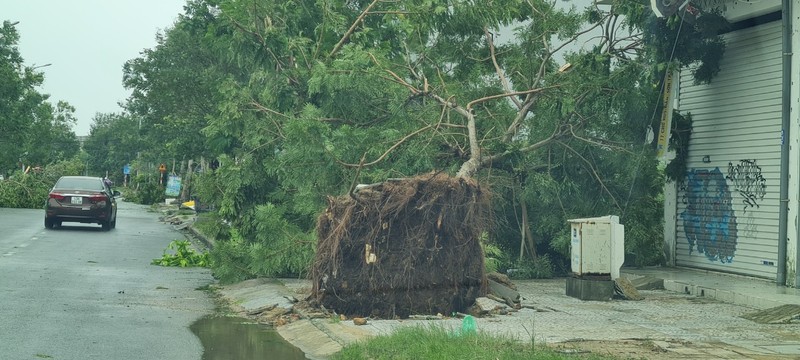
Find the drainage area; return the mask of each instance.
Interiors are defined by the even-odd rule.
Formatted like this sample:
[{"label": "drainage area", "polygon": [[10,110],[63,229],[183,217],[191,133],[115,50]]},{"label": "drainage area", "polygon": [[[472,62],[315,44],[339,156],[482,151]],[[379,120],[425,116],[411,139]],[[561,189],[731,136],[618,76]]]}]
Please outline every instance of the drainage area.
[{"label": "drainage area", "polygon": [[209,316],[200,319],[190,326],[191,331],[199,338],[204,349],[202,360],[270,359],[305,360],[305,355],[300,349],[287,342],[270,326],[259,324],[245,318],[222,316]]}]

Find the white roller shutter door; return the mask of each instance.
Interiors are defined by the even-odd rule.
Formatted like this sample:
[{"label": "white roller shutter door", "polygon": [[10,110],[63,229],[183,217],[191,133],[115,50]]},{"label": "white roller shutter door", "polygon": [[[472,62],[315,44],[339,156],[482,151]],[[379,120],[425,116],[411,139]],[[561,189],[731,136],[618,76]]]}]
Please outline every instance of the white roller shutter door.
[{"label": "white roller shutter door", "polygon": [[695,85],[690,71],[682,71],[680,79],[679,112],[692,114],[693,128],[688,154],[687,175],[679,186],[677,205],[676,265],[774,279],[777,272],[780,155],[781,129],[781,22],[777,21],[726,34],[727,47],[718,76],[709,85]]}]

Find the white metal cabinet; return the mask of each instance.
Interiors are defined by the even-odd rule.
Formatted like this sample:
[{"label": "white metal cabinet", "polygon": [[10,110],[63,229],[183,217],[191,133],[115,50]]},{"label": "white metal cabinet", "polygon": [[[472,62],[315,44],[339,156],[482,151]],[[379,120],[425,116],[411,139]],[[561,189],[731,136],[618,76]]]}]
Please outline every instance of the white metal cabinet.
[{"label": "white metal cabinet", "polygon": [[567,220],[571,227],[571,268],[573,273],[578,276],[591,275],[610,275],[613,280],[619,277],[620,268],[624,261],[624,225],[620,224],[618,216],[609,215],[602,217]]}]

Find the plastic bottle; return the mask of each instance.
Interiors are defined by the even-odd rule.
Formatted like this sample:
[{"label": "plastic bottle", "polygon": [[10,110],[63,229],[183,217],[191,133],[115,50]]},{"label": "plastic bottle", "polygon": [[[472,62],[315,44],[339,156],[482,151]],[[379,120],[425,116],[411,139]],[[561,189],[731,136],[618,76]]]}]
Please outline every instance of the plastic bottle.
[{"label": "plastic bottle", "polygon": [[461,328],[460,335],[475,335],[477,332],[477,326],[475,318],[472,315],[468,315],[463,318]]}]

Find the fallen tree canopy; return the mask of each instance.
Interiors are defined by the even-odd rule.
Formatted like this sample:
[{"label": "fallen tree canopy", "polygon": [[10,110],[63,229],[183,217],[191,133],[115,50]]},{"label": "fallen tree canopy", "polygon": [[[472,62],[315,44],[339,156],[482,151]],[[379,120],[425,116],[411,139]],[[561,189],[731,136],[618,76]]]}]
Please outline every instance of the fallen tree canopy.
[{"label": "fallen tree canopy", "polygon": [[327,309],[350,316],[368,316],[380,318],[405,318],[413,314],[428,314],[462,312],[472,305],[477,297],[485,295],[487,287],[483,254],[479,239],[491,221],[490,193],[472,179],[452,177],[442,173],[432,173],[412,178],[385,182],[350,195],[329,198],[329,206],[318,219],[317,228],[318,238],[317,251],[312,270],[313,289],[312,298]]}]

